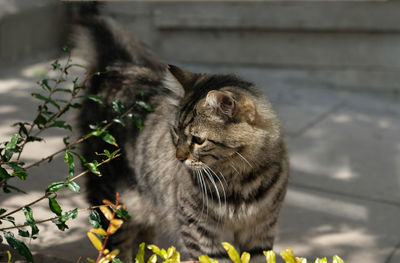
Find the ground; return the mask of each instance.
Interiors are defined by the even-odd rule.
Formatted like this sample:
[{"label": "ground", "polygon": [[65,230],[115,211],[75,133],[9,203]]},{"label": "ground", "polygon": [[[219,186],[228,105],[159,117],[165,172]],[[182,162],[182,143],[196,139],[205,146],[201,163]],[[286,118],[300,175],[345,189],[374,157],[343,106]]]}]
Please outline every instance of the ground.
[{"label": "ground", "polygon": [[[202,65],[185,65],[188,69],[198,72],[234,72],[254,82],[263,89],[282,119],[290,157],[291,175],[288,193],[281,213],[279,231],[274,250],[281,251],[290,246],[298,255],[307,257],[311,262],[317,257],[339,254],[346,262],[381,263],[394,263],[400,261],[400,155],[400,98],[386,93],[360,91],[354,92],[329,88],[321,83],[310,87],[292,75],[272,69],[245,67],[222,67]],[[51,62],[40,58],[0,71],[0,141],[8,140],[15,130],[11,125],[17,121],[32,120],[37,107],[36,100],[29,95],[40,90],[35,83],[38,79],[37,73],[48,67]],[[86,212],[82,212],[77,218],[69,223],[70,229],[62,233],[51,223],[40,225],[40,234],[37,240],[24,240],[35,254],[38,262],[76,262],[80,256],[84,259],[88,256],[95,257],[96,253],[85,235],[89,227]],[[26,182],[17,184],[29,194],[0,195],[1,207],[12,209],[24,205],[42,195],[49,184],[64,178],[68,170],[60,155],[51,162],[32,169]],[[66,133],[60,130],[47,134],[45,142],[30,144],[22,158],[28,163],[39,159],[63,147],[62,138]],[[58,196],[64,211],[75,208],[89,207],[84,198],[85,188],[80,195],[64,191]],[[35,218],[39,220],[50,216],[47,201],[33,205]],[[67,118],[74,120],[73,114]],[[18,217],[20,223],[24,218]],[[83,186],[82,180],[78,182]]]}]

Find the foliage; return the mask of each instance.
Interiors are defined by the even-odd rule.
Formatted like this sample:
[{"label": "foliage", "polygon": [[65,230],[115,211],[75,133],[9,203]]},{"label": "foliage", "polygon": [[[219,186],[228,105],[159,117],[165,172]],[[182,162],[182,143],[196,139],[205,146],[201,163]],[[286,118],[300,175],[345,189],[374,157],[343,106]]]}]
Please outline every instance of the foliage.
[{"label": "foliage", "polygon": [[[50,73],[59,74],[57,78],[46,76],[37,83],[41,91],[32,93],[32,97],[39,102],[36,115],[31,122],[26,121],[14,123],[17,132],[7,141],[0,141],[0,186],[5,194],[25,193],[25,191],[12,185],[13,180],[25,181],[29,174],[29,170],[33,167],[38,166],[47,161],[51,162],[57,155],[63,154],[65,162],[68,168],[68,172],[64,180],[54,182],[44,187],[44,193],[41,197],[11,211],[0,207],[0,243],[5,241],[29,262],[33,262],[32,253],[20,237],[25,238],[36,239],[40,233],[37,225],[46,222],[51,222],[61,231],[68,229],[67,221],[77,217],[82,211],[92,211],[89,216],[91,223],[97,224],[99,217],[93,207],[80,209],[76,208],[69,211],[64,211],[58,201],[58,197],[64,189],[76,193],[80,193],[80,186],[76,183],[76,179],[90,173],[101,177],[100,166],[117,158],[121,155],[116,139],[109,131],[110,126],[116,124],[125,125],[125,119],[130,119],[137,128],[142,129],[142,120],[133,115],[132,111],[136,108],[143,108],[152,112],[152,107],[141,99],[128,107],[117,101],[112,104],[115,116],[112,120],[105,120],[100,123],[89,125],[91,132],[70,143],[69,135],[63,138],[64,147],[47,156],[31,164],[25,164],[22,155],[27,144],[33,142],[44,142],[43,132],[52,129],[62,129],[68,132],[72,132],[72,126],[64,119],[67,112],[73,109],[78,109],[82,108],[81,100],[86,99],[92,100],[100,104],[104,104],[100,97],[90,94],[82,94],[88,81],[95,75],[103,74],[105,72],[86,73],[82,82],[78,78],[70,79],[69,70],[75,67],[86,68],[82,65],[72,63],[69,49],[65,46],[63,50],[68,58],[63,66],[58,59],[51,64]],[[97,137],[116,148],[113,150],[105,149],[100,153],[96,153],[99,159],[89,161],[79,154],[77,146],[91,137]],[[47,199],[49,210],[49,218],[38,220],[34,217],[34,210],[33,205]],[[111,213],[119,218],[128,219],[129,215],[120,203],[118,208]],[[17,224],[14,217],[15,213],[23,213],[26,221],[21,224]],[[122,219],[115,218],[112,222],[110,231],[117,230]],[[87,169],[77,174],[77,160]],[[13,233],[9,230],[18,230]]]},{"label": "foliage", "polygon": [[[113,234],[122,226],[123,222],[122,218],[118,218],[117,211],[123,210],[126,211],[126,207],[120,204],[121,198],[117,192],[116,197],[115,205],[108,200],[103,200],[104,205],[98,207],[105,217],[109,222],[107,230],[103,229],[100,224],[100,217],[97,211],[94,209],[89,217],[89,221],[93,227],[87,234],[88,238],[89,238],[93,245],[99,252],[98,256],[96,261],[92,259],[88,258],[87,260],[90,262],[100,263],[117,262],[118,259],[116,257],[119,253],[119,249],[115,249],[110,252],[106,247],[109,237]],[[111,207],[112,211],[109,209]]]}]

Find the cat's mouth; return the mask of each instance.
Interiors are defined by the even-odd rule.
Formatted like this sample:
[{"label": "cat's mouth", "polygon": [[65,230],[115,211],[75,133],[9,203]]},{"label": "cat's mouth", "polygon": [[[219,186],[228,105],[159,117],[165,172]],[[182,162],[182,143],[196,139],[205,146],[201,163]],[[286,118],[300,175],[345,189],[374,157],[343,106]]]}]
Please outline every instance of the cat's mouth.
[{"label": "cat's mouth", "polygon": [[189,158],[187,159],[183,162],[185,166],[193,170],[202,170],[204,167],[204,163],[198,160],[192,159],[193,158]]}]

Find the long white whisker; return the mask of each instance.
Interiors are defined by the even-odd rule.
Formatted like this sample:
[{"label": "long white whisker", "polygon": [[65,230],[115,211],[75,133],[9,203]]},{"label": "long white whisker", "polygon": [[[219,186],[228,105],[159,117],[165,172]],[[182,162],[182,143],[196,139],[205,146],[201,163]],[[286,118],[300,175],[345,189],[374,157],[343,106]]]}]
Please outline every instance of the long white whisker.
[{"label": "long white whisker", "polygon": [[[213,173],[218,180],[222,188],[222,189],[224,196],[224,206],[226,210],[226,192],[222,182],[220,178],[210,167],[205,164],[204,164],[207,169]],[[225,178],[222,174],[220,171],[220,173],[221,175],[227,187],[228,187],[228,186],[227,182]]]},{"label": "long white whisker", "polygon": [[200,176],[201,174],[200,179],[201,179],[204,186],[205,197],[206,203],[206,214],[208,219],[208,201],[207,186],[203,176],[202,170],[200,170]]},{"label": "long white whisker", "polygon": [[200,172],[201,171],[195,170],[197,177],[198,182],[201,189],[202,199],[202,206],[201,215],[203,215],[205,204],[205,199],[204,201],[205,196],[204,195],[203,184],[200,178],[201,177]]},{"label": "long white whisker", "polygon": [[208,177],[213,186],[216,191],[217,196],[220,210],[221,210],[221,200],[218,188],[216,184],[214,179],[213,179],[212,175],[208,169],[206,168],[205,167],[204,171]]},{"label": "long white whisker", "polygon": [[237,172],[235,173],[240,174],[238,170],[231,164],[228,164]]},{"label": "long white whisker", "polygon": [[236,152],[252,169],[253,167],[247,159],[242,155],[238,152]]}]

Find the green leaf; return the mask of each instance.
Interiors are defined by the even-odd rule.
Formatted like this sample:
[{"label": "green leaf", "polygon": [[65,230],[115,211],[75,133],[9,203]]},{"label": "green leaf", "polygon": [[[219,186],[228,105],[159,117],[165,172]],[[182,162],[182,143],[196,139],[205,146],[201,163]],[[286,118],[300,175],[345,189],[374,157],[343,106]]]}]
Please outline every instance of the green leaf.
[{"label": "green leaf", "polygon": [[4,220],[5,220],[11,223],[15,226],[15,218],[11,216],[7,216]]},{"label": "green leaf", "polygon": [[45,103],[49,103],[56,107],[59,111],[60,110],[60,106],[53,100],[38,93],[32,93],[32,96],[38,99],[47,102]]},{"label": "green leaf", "polygon": [[13,249],[17,250],[20,255],[25,257],[26,261],[29,263],[33,263],[33,257],[28,247],[21,241],[16,239],[12,233],[10,232],[5,231],[4,234],[5,239],[6,237],[7,242]]},{"label": "green leaf", "polygon": [[318,257],[315,261],[315,263],[327,263],[327,258],[325,257],[321,259],[319,258]]},{"label": "green leaf", "polygon": [[143,123],[142,119],[141,119],[137,117],[132,114],[127,115],[132,119],[135,124],[136,127],[140,130],[144,129],[143,128]]},{"label": "green leaf", "polygon": [[72,103],[74,104],[70,104],[70,107],[77,109],[83,108],[82,107],[83,105],[79,103]]},{"label": "green leaf", "polygon": [[117,123],[123,126],[124,128],[125,124],[125,121],[123,119],[119,118],[114,118],[112,121],[115,123]]},{"label": "green leaf", "polygon": [[59,219],[61,222],[65,222],[69,220],[70,219],[75,219],[77,217],[78,213],[78,209],[76,208],[74,209],[69,211],[63,214]]},{"label": "green leaf", "polygon": [[0,234],[0,244],[2,244],[3,240],[2,236]]},{"label": "green leaf", "polygon": [[90,171],[94,174],[98,176],[101,176],[101,174],[98,168],[97,167],[98,164],[97,161],[93,161],[92,163],[86,163],[86,165],[85,166],[89,168]]},{"label": "green leaf", "polygon": [[6,144],[5,152],[4,157],[5,157],[5,161],[9,161],[12,157],[14,153],[15,152],[16,152],[17,143],[18,143],[19,134],[14,134],[10,141]]},{"label": "green leaf", "polygon": [[143,241],[139,246],[139,248],[137,254],[135,258],[135,263],[144,263],[145,246],[145,244]]},{"label": "green leaf", "polygon": [[116,140],[110,133],[107,132],[103,132],[105,133],[102,135],[103,142],[104,140],[105,142],[115,146],[118,147],[118,143],[117,145]]},{"label": "green leaf", "polygon": [[60,92],[67,93],[71,93],[73,92],[69,89],[62,88],[58,88],[53,90],[55,91],[53,92]]},{"label": "green leaf", "polygon": [[89,135],[96,136],[96,137],[101,136],[104,132],[105,131],[98,130],[96,131],[92,131],[94,132],[89,133]]},{"label": "green leaf", "polygon": [[123,209],[117,209],[116,212],[116,216],[120,218],[126,220],[128,220],[132,217],[128,214],[127,210]]},{"label": "green leaf", "polygon": [[51,183],[46,190],[46,193],[54,193],[56,192],[65,186],[66,186],[66,183],[63,181],[59,181],[57,182]]},{"label": "green leaf", "polygon": [[123,114],[125,108],[123,104],[121,103],[123,102],[117,101],[113,101],[112,103],[112,107],[114,111],[120,115]]},{"label": "green leaf", "polygon": [[29,134],[28,133],[27,129],[26,129],[25,125],[30,125],[30,123],[16,122],[18,123],[14,123],[13,126],[16,127],[14,126],[19,126],[19,134],[20,136],[25,135]]},{"label": "green leaf", "polygon": [[31,136],[30,135],[27,139],[27,142],[40,141],[44,140],[43,139],[43,138]]},{"label": "green leaf", "polygon": [[51,91],[51,88],[48,83],[48,79],[43,79],[43,80],[38,82],[39,85],[46,91]]},{"label": "green leaf", "polygon": [[70,52],[68,45],[67,47],[66,45],[62,47],[62,51],[65,53],[69,53],[69,50]]},{"label": "green leaf", "polygon": [[92,210],[88,218],[89,222],[93,227],[94,228],[98,228],[102,225],[100,223],[101,219],[99,214],[96,210]]},{"label": "green leaf", "polygon": [[27,194],[26,192],[14,186],[10,185],[6,183],[6,184],[3,185],[3,191],[7,193],[10,193],[12,189],[13,191],[14,189],[14,191],[22,193]]},{"label": "green leaf", "polygon": [[222,242],[222,245],[227,252],[232,261],[236,263],[241,263],[241,260],[239,255],[235,248],[229,243],[227,242]]},{"label": "green leaf", "polygon": [[58,203],[56,199],[56,197],[51,197],[47,198],[49,199],[49,206],[52,212],[56,214],[57,216],[61,216],[62,212],[62,209]]},{"label": "green leaf", "polygon": [[25,230],[18,229],[18,232],[19,236],[25,237],[29,237],[30,235],[29,236],[29,231],[25,231]]},{"label": "green leaf", "polygon": [[142,101],[136,101],[136,104],[142,107],[147,111],[152,112],[153,110],[153,109],[149,103]]},{"label": "green leaf", "polygon": [[40,115],[42,114],[38,115],[34,121],[35,124],[39,126],[44,125],[47,123],[47,119],[42,115]]},{"label": "green leaf", "polygon": [[103,102],[101,98],[99,96],[91,94],[87,94],[85,95],[80,96],[77,98],[87,98],[98,103],[99,104],[103,104]]},{"label": "green leaf", "polygon": [[68,124],[64,121],[55,121],[54,123],[49,126],[52,127],[56,127],[66,129],[72,131],[72,129],[71,125]]},{"label": "green leaf", "polygon": [[22,210],[24,213],[26,220],[26,222],[30,225],[32,230],[31,235],[32,237],[36,235],[39,231],[38,227],[36,225],[35,221],[33,217],[33,213],[32,209],[28,206],[24,207],[23,206]]},{"label": "green leaf", "polygon": [[61,65],[58,61],[57,59],[56,61],[54,61],[51,65],[53,70],[60,69],[61,69]]},{"label": "green leaf", "polygon": [[72,178],[74,176],[75,168],[73,155],[67,150],[66,149],[64,156],[64,160],[68,165],[68,179]]},{"label": "green leaf", "polygon": [[14,134],[10,141],[6,144],[6,148],[4,149],[9,150],[14,150],[16,147],[18,140],[19,136],[18,134]]},{"label": "green leaf", "polygon": [[7,179],[11,177],[6,170],[7,169],[5,169],[1,167],[0,168],[0,178],[3,179]]},{"label": "green leaf", "polygon": [[25,180],[27,175],[26,172],[27,171],[16,162],[12,162],[8,164],[14,171],[12,175],[10,176],[15,177],[15,176],[17,177],[21,179],[21,180]]},{"label": "green leaf", "polygon": [[116,258],[115,257],[112,261],[112,263],[123,263],[120,259]]},{"label": "green leaf", "polygon": [[72,192],[79,193],[80,191],[80,186],[76,183],[73,181],[71,181],[67,183],[67,185],[68,189],[72,191]]},{"label": "green leaf", "polygon": [[7,210],[2,208],[0,208],[0,215],[4,214]]}]

